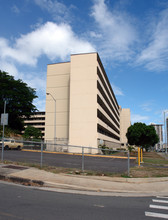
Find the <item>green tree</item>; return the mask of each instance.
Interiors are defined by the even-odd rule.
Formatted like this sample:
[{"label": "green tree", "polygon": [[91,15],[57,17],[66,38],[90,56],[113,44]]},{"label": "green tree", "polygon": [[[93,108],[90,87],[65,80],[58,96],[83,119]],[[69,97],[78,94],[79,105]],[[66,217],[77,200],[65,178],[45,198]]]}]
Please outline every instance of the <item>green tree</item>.
[{"label": "green tree", "polygon": [[11,129],[15,130],[22,131],[24,126],[23,121],[23,116],[30,117],[31,113],[37,110],[33,103],[32,103],[35,98],[37,98],[36,93],[34,88],[28,87],[26,83],[19,79],[20,80],[15,80],[13,76],[10,76],[8,73],[0,71],[0,113],[4,113],[4,102],[5,98],[7,100],[6,111],[9,115],[8,125]]},{"label": "green tree", "polygon": [[32,126],[28,126],[27,128],[26,126],[23,137],[27,139],[35,139],[42,138],[42,134],[41,130]]},{"label": "green tree", "polygon": [[153,126],[149,125],[147,126],[146,124],[142,123],[134,123],[134,125],[132,125],[128,128],[126,136],[127,136],[128,142],[130,145],[134,145],[139,146],[148,150],[150,146],[154,146],[157,142],[158,144],[159,139]]},{"label": "green tree", "polygon": [[[13,130],[10,128],[6,126],[5,128],[4,135],[6,138],[9,137],[16,137],[17,136],[18,137],[22,135],[18,134],[18,132],[14,130]],[[1,124],[0,129],[0,137],[4,136],[3,135],[3,127]]]}]

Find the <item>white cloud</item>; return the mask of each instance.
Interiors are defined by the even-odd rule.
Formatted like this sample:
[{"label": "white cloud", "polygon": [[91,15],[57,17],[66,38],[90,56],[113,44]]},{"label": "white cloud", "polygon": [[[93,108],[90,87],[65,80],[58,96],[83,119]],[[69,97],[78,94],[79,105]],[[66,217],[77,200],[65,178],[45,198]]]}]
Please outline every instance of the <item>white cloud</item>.
[{"label": "white cloud", "polygon": [[15,5],[10,9],[14,12],[14,13],[19,14],[20,12],[19,8]]},{"label": "white cloud", "polygon": [[111,84],[112,88],[116,96],[124,96],[124,94],[121,88],[120,88],[112,83]]},{"label": "white cloud", "polygon": [[70,9],[74,7],[75,6],[70,5],[69,9],[65,4],[64,4],[56,0],[34,0],[34,1],[40,8],[49,12],[52,16],[55,21],[60,22],[65,22],[65,20],[68,24],[70,21],[72,16],[70,12]]},{"label": "white cloud", "polygon": [[150,119],[149,118],[148,116],[144,116],[137,114],[131,114],[131,121],[132,123],[139,122],[144,122]]},{"label": "white cloud", "polygon": [[102,36],[102,35],[93,31],[92,31],[88,34],[93,38],[101,38]]},{"label": "white cloud", "polygon": [[[94,47],[87,41],[78,37],[72,30],[70,26],[65,24],[60,24],[58,25],[52,22],[48,22],[44,24],[36,26],[36,28],[31,32],[21,36],[15,40],[13,44],[8,40],[4,38],[0,38],[0,66],[1,70],[7,72],[11,75],[15,76],[16,79],[21,79],[25,82],[31,87],[37,89],[37,95],[44,95],[46,86],[46,79],[41,78],[43,74],[38,72],[34,73],[33,68],[37,66],[39,60],[42,55],[45,55],[49,60],[53,61],[60,60],[64,61],[70,58],[70,54],[76,53],[80,53],[91,52],[95,51]],[[24,65],[26,65],[32,69],[28,74],[27,71],[21,71],[20,65],[22,65],[22,70]],[[42,110],[42,103],[40,108]]]},{"label": "white cloud", "polygon": [[152,111],[153,101],[149,101],[149,102],[144,103],[141,105],[140,106],[142,109],[143,110],[147,112],[148,112]]},{"label": "white cloud", "polygon": [[45,96],[44,98],[40,100],[41,99],[36,98],[38,99],[35,99],[33,103],[39,111],[45,111],[45,103],[46,105]]},{"label": "white cloud", "polygon": [[1,38],[0,41],[0,53],[1,59],[6,60],[11,59],[16,61],[20,64],[25,64],[29,65],[34,66],[36,65],[41,55],[45,55],[51,60],[59,59],[64,60],[72,53],[92,52],[95,51],[94,47],[88,42],[76,36],[69,25],[63,24],[58,25],[52,22],[48,22],[39,27],[35,30],[25,35],[22,35],[20,38],[16,39],[15,43],[13,47],[9,46],[9,42],[5,39]]},{"label": "white cloud", "polygon": [[140,55],[137,60],[137,63],[145,65],[145,67],[149,70],[160,71],[168,69],[168,9],[165,9],[158,17],[158,21],[154,28],[153,32],[148,43],[147,47],[143,49]]},{"label": "white cloud", "polygon": [[44,75],[46,76],[46,73],[42,73],[44,74],[40,73],[38,76],[37,73],[35,73],[27,74],[29,73],[25,74],[27,73],[22,74],[24,73],[20,74],[21,79],[26,83],[32,88],[35,88],[38,92],[42,93],[41,92],[45,94],[46,90],[46,77],[44,77]]},{"label": "white cloud", "polygon": [[91,16],[95,19],[96,23],[98,24],[97,35],[102,34],[102,38],[99,42],[99,48],[103,54],[104,56],[109,57],[109,56],[114,59],[120,61],[120,60],[124,61],[130,59],[134,53],[132,47],[137,40],[137,36],[136,31],[129,16],[123,13],[116,10],[109,10],[104,0],[95,0],[94,3]]},{"label": "white cloud", "polygon": [[15,77],[19,76],[18,75],[18,71],[16,67],[13,63],[10,63],[6,61],[1,60],[0,63],[0,68],[1,70],[6,72],[9,73],[11,74],[9,75],[13,75]]}]

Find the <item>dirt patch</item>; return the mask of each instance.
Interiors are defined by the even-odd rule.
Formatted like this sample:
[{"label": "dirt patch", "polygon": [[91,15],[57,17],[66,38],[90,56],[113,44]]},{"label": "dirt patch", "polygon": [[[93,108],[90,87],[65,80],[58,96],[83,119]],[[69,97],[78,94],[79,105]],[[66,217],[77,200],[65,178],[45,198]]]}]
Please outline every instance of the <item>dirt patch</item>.
[{"label": "dirt patch", "polygon": [[17,166],[15,165],[6,165],[2,167],[4,168],[8,168],[12,169],[23,170],[28,169],[28,167]]}]

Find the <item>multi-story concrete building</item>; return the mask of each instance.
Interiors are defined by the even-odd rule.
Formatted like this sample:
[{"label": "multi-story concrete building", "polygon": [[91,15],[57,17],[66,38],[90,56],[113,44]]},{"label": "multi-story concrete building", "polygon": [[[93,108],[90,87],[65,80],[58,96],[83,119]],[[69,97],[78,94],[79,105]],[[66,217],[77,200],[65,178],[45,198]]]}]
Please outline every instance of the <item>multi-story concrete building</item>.
[{"label": "multi-story concrete building", "polygon": [[117,148],[121,146],[120,141],[120,113],[119,106],[109,81],[101,61],[99,57],[98,53],[91,53],[87,54],[83,54],[71,55],[71,61],[69,62],[53,64],[48,65],[47,70],[47,85],[46,110],[45,133],[45,141],[54,140],[55,135],[57,139],[64,138],[71,145],[93,147],[98,147],[98,145],[103,143],[107,146]]},{"label": "multi-story concrete building", "polygon": [[25,128],[28,126],[32,126],[39,129],[40,130],[41,130],[43,137],[42,137],[44,140],[45,132],[45,112],[35,112],[28,118],[27,118],[24,120]]},{"label": "multi-story concrete building", "polygon": [[156,132],[156,134],[157,134],[159,138],[159,142],[155,145],[155,150],[161,150],[163,145],[163,131],[162,126],[164,125],[160,124],[152,124],[154,123],[150,124],[155,128]]}]

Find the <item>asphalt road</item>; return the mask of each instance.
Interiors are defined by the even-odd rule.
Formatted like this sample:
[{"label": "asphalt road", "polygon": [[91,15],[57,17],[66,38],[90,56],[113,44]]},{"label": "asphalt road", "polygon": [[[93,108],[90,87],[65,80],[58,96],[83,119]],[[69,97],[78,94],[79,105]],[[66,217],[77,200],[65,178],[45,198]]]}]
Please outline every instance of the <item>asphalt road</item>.
[{"label": "asphalt road", "polygon": [[56,220],[86,220],[112,220],[152,220],[152,219],[156,220],[161,218],[154,218],[145,216],[145,212],[150,210],[149,206],[153,198],[151,197],[138,197],[140,198],[133,197],[114,197],[94,196],[71,194],[62,193],[39,190],[40,189],[34,189],[27,187],[14,185],[9,183],[2,183],[0,180],[0,220]]},{"label": "asphalt road", "polygon": [[[104,158],[84,156],[84,169],[87,170],[102,172],[122,173],[127,171],[128,167],[128,160],[126,159],[105,158]],[[82,156],[75,155],[57,154],[43,153],[43,165],[47,165],[59,167],[81,169],[82,167]],[[4,151],[4,160],[32,163],[40,164],[41,158],[41,154],[37,152],[29,152],[13,150],[7,150],[9,151]],[[130,166],[134,166],[136,165],[135,160],[130,160]],[[1,156],[1,151],[0,153],[0,158]]]}]

